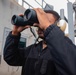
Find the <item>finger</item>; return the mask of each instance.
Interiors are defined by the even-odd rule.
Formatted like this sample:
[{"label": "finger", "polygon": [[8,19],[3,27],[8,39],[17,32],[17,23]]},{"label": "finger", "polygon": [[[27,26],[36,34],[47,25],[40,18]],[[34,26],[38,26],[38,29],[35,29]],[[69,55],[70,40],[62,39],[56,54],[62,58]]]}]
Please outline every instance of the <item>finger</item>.
[{"label": "finger", "polygon": [[22,14],[22,13],[18,15],[20,16],[25,16]]},{"label": "finger", "polygon": [[38,27],[38,24],[36,23],[33,24],[34,27]]},{"label": "finger", "polygon": [[18,27],[19,26],[13,25],[13,29],[17,29]]},{"label": "finger", "polygon": [[36,12],[38,20],[42,19],[40,18],[42,14],[39,10],[39,8],[34,8],[34,9]]},{"label": "finger", "polygon": [[33,9],[36,11],[38,19],[39,17],[39,20],[42,16],[42,18],[46,18],[47,16],[45,12],[40,8],[36,8],[38,9]]},{"label": "finger", "polygon": [[43,9],[39,8],[36,9],[40,12],[38,13],[42,13],[41,14],[45,13]]},{"label": "finger", "polygon": [[36,13],[41,15],[46,14],[43,9],[39,8],[35,8],[33,9],[37,12]]},{"label": "finger", "polygon": [[38,8],[34,8],[35,12],[36,10],[37,15],[41,13],[39,11]]},{"label": "finger", "polygon": [[24,29],[32,27],[28,25],[23,27],[25,28]]}]

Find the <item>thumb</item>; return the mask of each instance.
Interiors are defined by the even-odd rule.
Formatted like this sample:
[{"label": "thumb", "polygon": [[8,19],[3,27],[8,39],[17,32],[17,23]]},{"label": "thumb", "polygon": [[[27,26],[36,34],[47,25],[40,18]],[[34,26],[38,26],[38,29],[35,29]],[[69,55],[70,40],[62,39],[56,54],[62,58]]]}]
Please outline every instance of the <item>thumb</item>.
[{"label": "thumb", "polygon": [[23,27],[25,28],[24,29],[32,27],[28,25]]}]

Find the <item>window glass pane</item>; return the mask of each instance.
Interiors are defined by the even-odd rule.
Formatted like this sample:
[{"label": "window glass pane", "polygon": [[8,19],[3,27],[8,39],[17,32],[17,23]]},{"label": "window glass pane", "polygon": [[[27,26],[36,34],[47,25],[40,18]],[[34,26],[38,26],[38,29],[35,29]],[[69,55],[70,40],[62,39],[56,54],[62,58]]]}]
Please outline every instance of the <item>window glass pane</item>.
[{"label": "window glass pane", "polygon": [[25,48],[26,46],[26,38],[21,37],[20,40],[19,44],[19,48]]}]

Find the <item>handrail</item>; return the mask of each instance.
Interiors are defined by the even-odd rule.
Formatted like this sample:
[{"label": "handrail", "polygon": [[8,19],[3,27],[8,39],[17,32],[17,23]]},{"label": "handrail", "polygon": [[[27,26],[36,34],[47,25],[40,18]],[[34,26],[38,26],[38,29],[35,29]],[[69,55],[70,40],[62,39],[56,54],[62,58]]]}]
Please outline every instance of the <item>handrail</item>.
[{"label": "handrail", "polygon": [[33,8],[34,8],[34,7],[24,0],[21,0],[29,6]]},{"label": "handrail", "polygon": [[43,9],[43,6],[36,0],[34,1],[41,6]]}]

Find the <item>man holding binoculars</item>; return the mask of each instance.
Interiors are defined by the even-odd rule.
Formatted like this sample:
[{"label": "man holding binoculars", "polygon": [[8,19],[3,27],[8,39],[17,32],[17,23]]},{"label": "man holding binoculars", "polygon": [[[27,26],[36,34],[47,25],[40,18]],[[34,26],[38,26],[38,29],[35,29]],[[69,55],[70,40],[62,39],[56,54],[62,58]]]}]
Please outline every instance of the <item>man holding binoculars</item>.
[{"label": "man holding binoculars", "polygon": [[14,25],[13,28],[13,29],[9,34],[6,40],[5,46],[4,49],[4,59],[9,65],[16,66],[22,66],[22,75],[76,75],[76,47],[68,37],[65,37],[64,32],[56,25],[55,24],[58,19],[59,19],[59,15],[54,11],[50,10],[50,11],[45,12],[41,9],[40,8],[37,8],[33,9],[36,13],[38,21],[38,24],[36,21],[36,26],[38,26],[39,27],[38,34],[43,40],[43,41],[37,44],[34,44],[30,46],[25,49],[22,49],[18,48],[18,45],[20,37],[20,32],[21,32],[25,29],[29,27],[30,27],[30,25],[22,26],[18,26]]}]

